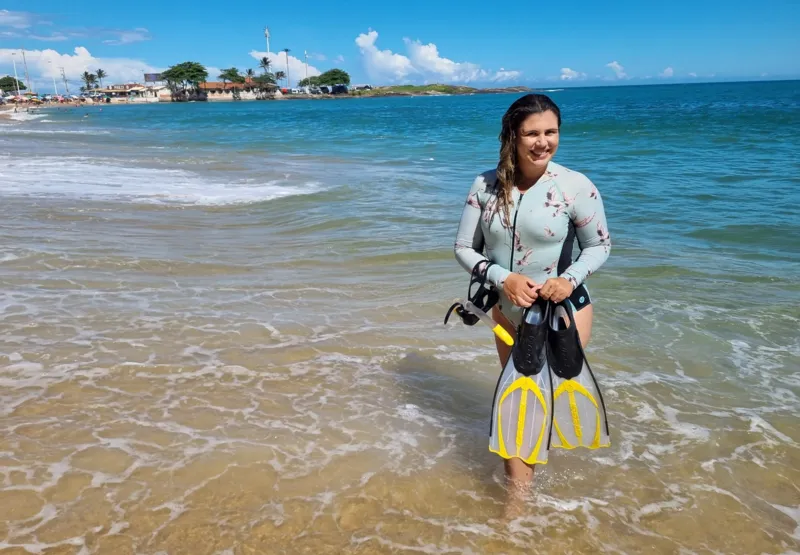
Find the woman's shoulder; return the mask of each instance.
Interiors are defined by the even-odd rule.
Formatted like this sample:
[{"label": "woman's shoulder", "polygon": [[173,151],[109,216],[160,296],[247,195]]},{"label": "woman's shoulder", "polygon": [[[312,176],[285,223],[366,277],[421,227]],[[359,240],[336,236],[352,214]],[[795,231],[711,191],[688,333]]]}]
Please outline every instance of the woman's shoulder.
[{"label": "woman's shoulder", "polygon": [[573,191],[588,190],[595,189],[595,186],[588,176],[581,172],[553,162],[551,162],[548,167],[548,171],[552,179],[556,180],[559,186]]},{"label": "woman's shoulder", "polygon": [[471,191],[483,194],[496,194],[497,184],[497,179],[496,168],[492,168],[477,175],[474,180],[471,187]]}]

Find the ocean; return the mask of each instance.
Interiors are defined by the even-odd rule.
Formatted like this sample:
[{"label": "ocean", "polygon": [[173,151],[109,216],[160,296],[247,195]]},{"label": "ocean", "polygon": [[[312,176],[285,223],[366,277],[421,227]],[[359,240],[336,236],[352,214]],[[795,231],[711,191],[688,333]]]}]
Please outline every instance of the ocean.
[{"label": "ocean", "polygon": [[496,164],[500,118],[519,94],[86,107],[44,110],[0,129],[0,552],[57,554],[444,553],[797,553],[800,544],[800,81],[553,89],[564,120],[557,162],[589,176],[603,195],[613,246],[608,262],[588,280],[596,315],[588,356],[608,404],[612,446],[604,450],[553,451],[520,515],[505,517],[502,461],[487,450],[491,402],[500,367],[490,330],[442,320],[449,305],[466,294],[469,277],[452,255],[456,227],[473,178]]}]

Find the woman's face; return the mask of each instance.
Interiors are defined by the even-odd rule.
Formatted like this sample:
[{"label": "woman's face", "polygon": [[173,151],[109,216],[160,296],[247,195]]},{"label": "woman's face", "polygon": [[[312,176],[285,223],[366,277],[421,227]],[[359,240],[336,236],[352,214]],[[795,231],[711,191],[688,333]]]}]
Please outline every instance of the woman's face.
[{"label": "woman's face", "polygon": [[516,142],[517,156],[517,163],[523,173],[529,173],[544,169],[555,154],[559,143],[559,135],[558,120],[556,114],[550,110],[542,113],[529,115],[522,123],[518,129]]}]

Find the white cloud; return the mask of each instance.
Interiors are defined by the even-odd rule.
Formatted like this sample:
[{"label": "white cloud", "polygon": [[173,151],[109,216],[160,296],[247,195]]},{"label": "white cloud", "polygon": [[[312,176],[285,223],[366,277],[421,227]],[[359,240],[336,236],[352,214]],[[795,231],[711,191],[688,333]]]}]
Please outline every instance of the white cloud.
[{"label": "white cloud", "polygon": [[[276,53],[260,51],[252,51],[248,54],[258,62],[265,56],[270,60],[271,64],[270,71],[274,73],[278,71],[287,72],[287,55],[283,52]],[[306,77],[306,67],[304,61],[290,54],[288,56],[289,78],[293,87],[300,80]],[[310,64],[308,66],[308,77],[320,75],[321,71]],[[253,68],[258,73],[261,71],[257,63]]]},{"label": "white cloud", "polygon": [[37,14],[26,12],[14,12],[7,10],[0,10],[0,28],[10,29],[12,30],[0,30],[0,38],[21,38],[27,40],[49,42],[64,41],[73,38],[84,39],[89,37],[98,39],[104,36],[113,37],[102,42],[111,45],[121,45],[150,40],[150,34],[148,30],[140,27],[130,30],[125,30],[110,28],[82,28],[63,29],[49,33],[41,27],[54,25],[51,21],[47,21]]},{"label": "white cloud", "polygon": [[624,70],[624,67],[616,61],[613,61],[605,65],[609,68],[616,74],[616,79],[624,79],[628,78],[628,77]]},{"label": "white cloud", "polygon": [[562,80],[577,80],[586,78],[586,74],[577,71],[570,68],[562,68],[560,78]]},{"label": "white cloud", "polygon": [[334,60],[334,62],[338,63],[342,63],[346,60],[345,59],[342,55],[338,55]]},{"label": "white cloud", "polygon": [[17,29],[27,29],[33,25],[33,15],[25,12],[13,12],[5,9],[0,11],[0,27],[9,27]]},{"label": "white cloud", "polygon": [[[30,76],[35,87],[49,90],[52,85],[52,78],[56,79],[60,92],[63,88],[61,73],[62,66],[68,80],[71,94],[77,92],[82,84],[80,77],[85,70],[93,74],[99,67],[109,75],[104,80],[104,84],[135,82],[142,82],[144,73],[158,72],[158,69],[143,61],[125,58],[95,58],[84,46],[74,48],[73,54],[62,54],[53,49],[37,50],[26,50],[25,55]],[[17,63],[17,70],[21,79],[21,51],[17,49],[0,49],[0,65],[11,67],[13,58]]]},{"label": "white cloud", "polygon": [[386,79],[394,81],[407,81],[410,76],[418,76],[427,82],[433,81],[461,83],[483,80],[498,82],[518,79],[521,75],[520,71],[500,69],[497,73],[485,70],[477,64],[469,62],[458,62],[440,55],[438,48],[434,43],[423,44],[420,40],[403,39],[408,52],[408,56],[392,52],[391,50],[380,50],[376,45],[378,32],[370,29],[368,33],[361,33],[355,41],[361,52],[367,74],[373,79]]},{"label": "white cloud", "polygon": [[490,79],[491,81],[496,82],[509,81],[518,79],[521,75],[521,72],[516,70],[505,70],[504,68],[500,68]]},{"label": "white cloud", "polygon": [[660,77],[665,78],[669,78],[673,77],[674,73],[674,71],[672,67],[667,67],[660,73]]},{"label": "white cloud", "polygon": [[37,41],[50,42],[59,42],[69,40],[70,37],[60,32],[56,32],[46,36],[31,34],[26,37]]},{"label": "white cloud", "polygon": [[113,31],[109,31],[109,33],[117,35],[116,39],[103,40],[104,44],[113,45],[123,45],[150,40],[151,38],[149,31],[145,28],[138,28],[131,30]]},{"label": "white cloud", "polygon": [[688,75],[693,78],[696,78],[697,76],[698,75],[694,72],[690,72]]},{"label": "white cloud", "polygon": [[373,79],[387,78],[399,81],[414,73],[418,73],[408,57],[393,53],[389,50],[379,50],[375,45],[378,35],[377,31],[371,30],[367,34],[360,33],[355,41],[361,52],[367,73]]},{"label": "white cloud", "polygon": [[432,43],[424,45],[419,40],[413,41],[405,37],[404,41],[408,49],[410,62],[420,73],[436,75],[447,81],[454,82],[468,82],[488,78],[488,73],[476,64],[465,62],[457,62],[440,56],[436,45]]}]

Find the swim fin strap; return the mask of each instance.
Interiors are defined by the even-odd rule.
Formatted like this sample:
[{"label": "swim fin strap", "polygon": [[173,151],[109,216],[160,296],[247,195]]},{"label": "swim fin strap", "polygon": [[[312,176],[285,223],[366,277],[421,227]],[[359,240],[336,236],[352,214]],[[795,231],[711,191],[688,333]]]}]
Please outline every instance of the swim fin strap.
[{"label": "swim fin strap", "polygon": [[605,407],[599,387],[589,366],[580,343],[571,308],[567,302],[555,303],[539,300],[526,310],[518,330],[516,342],[499,378],[494,397],[489,450],[507,459],[517,457],[529,464],[546,464],[550,448],[573,449],[580,446],[592,449],[610,446],[610,437]]}]

